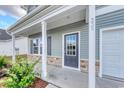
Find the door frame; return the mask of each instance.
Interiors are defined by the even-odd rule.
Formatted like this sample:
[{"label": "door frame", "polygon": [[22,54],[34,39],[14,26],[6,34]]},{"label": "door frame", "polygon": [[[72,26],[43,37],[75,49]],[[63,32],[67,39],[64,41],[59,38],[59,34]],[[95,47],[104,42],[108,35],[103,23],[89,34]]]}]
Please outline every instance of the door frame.
[{"label": "door frame", "polygon": [[[65,68],[76,70],[80,71],[80,31],[73,31],[75,32],[71,32],[62,34],[62,67]],[[71,67],[67,66],[64,65],[64,44],[65,40],[64,42],[64,36],[67,35],[72,34],[76,34],[74,33],[78,33],[78,68]]]},{"label": "door frame", "polygon": [[120,29],[124,29],[124,25],[119,25],[121,26],[114,26],[103,28],[100,29],[99,37],[100,35],[99,40],[99,53],[100,55],[99,56],[100,60],[100,64],[99,69],[100,67],[99,72],[99,77],[102,77],[104,75],[102,74],[103,70],[102,72],[103,69],[102,62],[103,64],[102,59],[102,51],[103,53],[102,48],[102,44],[103,46],[102,41],[103,41],[102,38],[103,40],[102,34],[103,36],[103,32],[108,31],[114,30],[118,29],[116,30]]}]

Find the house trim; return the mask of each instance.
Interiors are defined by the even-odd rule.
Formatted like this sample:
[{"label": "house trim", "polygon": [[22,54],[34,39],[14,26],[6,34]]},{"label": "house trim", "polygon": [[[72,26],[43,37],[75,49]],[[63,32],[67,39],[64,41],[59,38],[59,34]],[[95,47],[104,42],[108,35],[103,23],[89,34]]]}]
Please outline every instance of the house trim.
[{"label": "house trim", "polygon": [[124,25],[120,25],[122,26],[114,26],[105,28],[101,28],[100,31],[100,36],[99,34],[100,38],[99,41],[100,39],[99,43],[100,49],[99,50],[100,54],[99,52],[100,56],[99,55],[100,60],[100,67],[99,65],[100,68],[99,73],[99,77],[102,77],[102,71],[103,73],[102,69],[103,71],[102,67],[103,69],[102,62],[102,44],[103,46],[102,41],[103,38],[102,37],[103,32],[111,30],[121,29],[124,28]]},{"label": "house trim", "polygon": [[[62,34],[62,67],[65,68],[76,70],[80,71],[80,31],[76,31],[74,32],[66,33]],[[64,36],[70,34],[75,34],[73,33],[78,33],[79,37],[78,35],[78,68],[69,67],[64,65]]]}]

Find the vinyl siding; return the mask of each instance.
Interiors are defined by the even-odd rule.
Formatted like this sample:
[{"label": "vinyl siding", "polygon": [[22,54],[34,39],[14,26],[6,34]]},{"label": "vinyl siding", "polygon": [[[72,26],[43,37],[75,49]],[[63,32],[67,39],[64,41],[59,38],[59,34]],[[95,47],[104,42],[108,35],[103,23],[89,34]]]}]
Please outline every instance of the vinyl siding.
[{"label": "vinyl siding", "polygon": [[101,28],[111,27],[116,26],[124,25],[124,9],[116,11],[110,13],[99,16],[96,17],[96,57],[98,60],[99,56],[99,32]]},{"label": "vinyl siding", "polygon": [[58,28],[51,30],[48,32],[49,34],[52,38],[52,56],[60,56],[61,58],[62,54],[62,36],[63,34],[73,32],[80,31],[80,41],[81,39],[80,44],[80,49],[81,47],[80,52],[81,56],[80,54],[81,59],[87,59],[88,57],[88,25],[83,22],[85,21],[81,21],[79,22],[78,22],[68,25]]},{"label": "vinyl siding", "polygon": [[110,6],[108,5],[96,5],[96,10],[99,9],[103,8],[107,6]]},{"label": "vinyl siding", "polygon": [[[51,53],[52,51],[52,56],[57,56],[62,57],[62,34],[76,31],[80,31],[80,55],[81,59],[88,59],[88,25],[83,21],[79,21],[81,22],[72,23],[74,24],[67,25],[53,29],[48,31],[48,35],[50,35],[52,40],[52,49]],[[96,17],[96,59],[99,59],[99,32],[101,28],[110,27],[115,26],[124,25],[124,9],[123,9],[121,10],[120,10],[113,12],[102,15]],[[37,36],[38,35],[34,36],[37,37]]]},{"label": "vinyl siding", "polygon": [[[27,54],[28,52],[28,38],[26,37],[19,37],[21,38],[16,38],[15,43],[15,47],[18,48],[19,48],[19,54]],[[12,45],[11,47],[12,43],[12,40],[7,40],[9,41],[0,41],[0,56],[5,56],[3,55],[10,56],[12,55]]]},{"label": "vinyl siding", "polygon": [[[81,56],[80,54],[81,59],[87,59],[88,57],[88,25],[83,21],[79,21],[81,22],[78,22],[67,25],[53,29],[48,31],[48,36],[51,36],[51,46],[52,44],[51,49],[51,56],[63,57],[62,56],[62,36],[63,34],[73,32],[80,31],[80,52]],[[39,37],[40,36],[37,36],[41,34],[37,34],[29,36],[31,38]]]}]

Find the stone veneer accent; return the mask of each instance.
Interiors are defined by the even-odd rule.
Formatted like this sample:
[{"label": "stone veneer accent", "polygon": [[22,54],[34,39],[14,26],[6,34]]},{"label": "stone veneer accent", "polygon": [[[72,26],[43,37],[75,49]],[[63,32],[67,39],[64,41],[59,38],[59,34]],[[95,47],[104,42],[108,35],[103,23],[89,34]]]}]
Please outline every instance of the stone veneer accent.
[{"label": "stone veneer accent", "polygon": [[[53,65],[57,67],[62,67],[62,58],[58,57],[48,57],[48,63],[49,65]],[[82,72],[88,72],[88,60],[83,60],[83,58],[80,62],[80,67]],[[32,60],[36,61],[34,60],[40,60],[41,56],[37,55],[28,55],[28,59],[34,61]],[[98,73],[99,69],[99,62],[97,59],[96,64],[96,70]],[[42,63],[40,62],[39,61],[38,66],[37,68],[36,66],[36,68],[38,71],[41,70],[41,67],[39,67],[40,66],[42,65],[39,65],[40,64]]]}]

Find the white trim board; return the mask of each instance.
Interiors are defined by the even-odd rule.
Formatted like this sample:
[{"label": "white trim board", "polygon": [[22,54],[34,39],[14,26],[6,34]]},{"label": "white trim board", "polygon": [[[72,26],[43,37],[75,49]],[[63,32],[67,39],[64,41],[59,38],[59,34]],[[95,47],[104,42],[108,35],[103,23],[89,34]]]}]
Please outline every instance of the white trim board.
[{"label": "white trim board", "polygon": [[102,36],[103,32],[111,30],[111,31],[114,30],[119,29],[123,29],[124,27],[124,25],[120,25],[122,26],[115,26],[111,27],[103,28],[100,29],[100,34],[99,47],[100,47],[99,52],[100,56],[99,54],[100,62],[100,67],[99,65],[100,68],[99,73],[99,77],[102,77],[102,66],[103,68],[102,63]]},{"label": "white trim board", "polygon": [[[66,33],[62,34],[62,66],[63,68],[67,68],[80,71],[80,31],[76,31],[74,32]],[[78,68],[69,67],[64,65],[64,36],[69,34],[73,34],[74,33],[78,33]]]},{"label": "white trim board", "polygon": [[112,12],[122,9],[124,9],[124,5],[110,5],[112,6],[107,6],[103,8],[96,10],[96,16],[98,16]]}]

